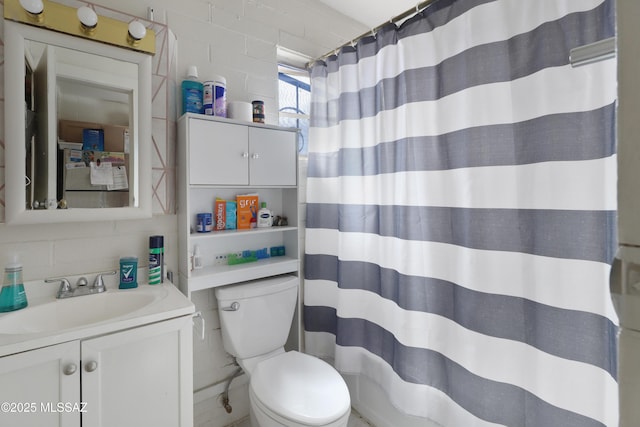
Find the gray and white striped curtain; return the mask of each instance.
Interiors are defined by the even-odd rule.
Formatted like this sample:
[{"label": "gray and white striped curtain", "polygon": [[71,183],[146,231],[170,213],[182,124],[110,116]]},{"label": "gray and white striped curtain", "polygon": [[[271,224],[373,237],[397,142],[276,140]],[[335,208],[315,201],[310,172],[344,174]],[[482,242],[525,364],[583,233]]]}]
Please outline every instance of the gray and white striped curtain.
[{"label": "gray and white striped curtain", "polygon": [[308,172],[304,310],[306,351],[333,360],[339,371],[366,376],[387,391],[391,403],[404,412],[448,426],[616,426],[618,421],[616,365],[617,319],[608,293],[608,276],[616,245],[616,160],[615,137],[616,62],[612,59],[573,69],[568,63],[569,49],[615,35],[614,1],[608,0],[440,0],[396,29],[393,25],[312,67],[312,107]]}]

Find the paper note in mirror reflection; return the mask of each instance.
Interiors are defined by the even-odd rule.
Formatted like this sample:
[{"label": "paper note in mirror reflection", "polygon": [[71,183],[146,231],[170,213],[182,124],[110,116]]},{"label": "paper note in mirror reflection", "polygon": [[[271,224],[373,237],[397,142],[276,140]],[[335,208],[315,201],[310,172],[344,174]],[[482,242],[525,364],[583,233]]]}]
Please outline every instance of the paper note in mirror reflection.
[{"label": "paper note in mirror reflection", "polygon": [[128,189],[128,184],[126,168],[125,166],[117,166],[112,168],[113,178],[113,184],[107,186],[108,191],[120,190],[124,190]]},{"label": "paper note in mirror reflection", "polygon": [[95,186],[106,185],[113,185],[114,181],[113,176],[113,170],[111,162],[102,162],[98,161],[90,163],[90,179],[91,185]]}]

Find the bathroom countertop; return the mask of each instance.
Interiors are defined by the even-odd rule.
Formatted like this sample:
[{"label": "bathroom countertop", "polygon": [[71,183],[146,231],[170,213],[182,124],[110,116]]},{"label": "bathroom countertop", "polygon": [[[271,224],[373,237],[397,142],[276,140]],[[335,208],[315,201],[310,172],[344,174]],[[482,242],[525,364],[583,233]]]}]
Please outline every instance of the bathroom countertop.
[{"label": "bathroom countertop", "polygon": [[[194,304],[172,284],[167,282],[157,285],[140,284],[137,288],[119,290],[116,285],[107,286],[107,291],[101,294],[80,296],[61,300],[54,299],[57,285],[44,284],[42,280],[34,283],[24,283],[29,305],[25,308],[17,311],[0,314],[0,357],[29,350],[75,340],[98,336],[154,323],[174,318],[193,314],[195,310]],[[109,317],[109,307],[104,308],[105,302],[118,311],[117,301],[125,302],[129,299],[126,295],[131,295],[131,300],[137,298],[149,302],[139,307],[132,305],[132,310],[124,313],[121,306],[120,311],[112,317],[79,325],[73,325],[57,329],[48,325],[41,330],[12,326],[20,323],[21,319],[36,317],[36,313],[55,313],[59,311],[73,322],[74,317],[90,316],[95,306],[104,312],[103,316]],[[55,323],[55,318],[49,320]],[[75,312],[69,316],[69,312]]]}]

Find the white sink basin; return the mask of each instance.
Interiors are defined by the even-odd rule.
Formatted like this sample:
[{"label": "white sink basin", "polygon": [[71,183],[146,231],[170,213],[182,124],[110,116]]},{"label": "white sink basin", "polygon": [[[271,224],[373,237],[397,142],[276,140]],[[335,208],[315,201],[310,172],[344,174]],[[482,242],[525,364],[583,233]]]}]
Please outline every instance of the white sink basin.
[{"label": "white sink basin", "polygon": [[50,301],[37,305],[29,306],[22,310],[7,314],[0,317],[0,334],[27,334],[65,330],[85,326],[116,319],[133,313],[164,297],[166,292],[123,291],[111,290],[104,293],[92,295],[88,295]]}]

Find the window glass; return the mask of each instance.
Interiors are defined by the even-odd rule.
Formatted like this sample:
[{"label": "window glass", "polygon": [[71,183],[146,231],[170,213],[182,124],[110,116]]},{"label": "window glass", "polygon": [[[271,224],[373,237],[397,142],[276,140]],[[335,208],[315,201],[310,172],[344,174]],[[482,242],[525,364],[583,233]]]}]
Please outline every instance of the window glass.
[{"label": "window glass", "polygon": [[306,156],[308,151],[309,116],[310,112],[310,80],[306,71],[282,66],[280,66],[279,79],[279,125],[287,127],[296,127],[300,129],[298,148],[300,156]]}]

